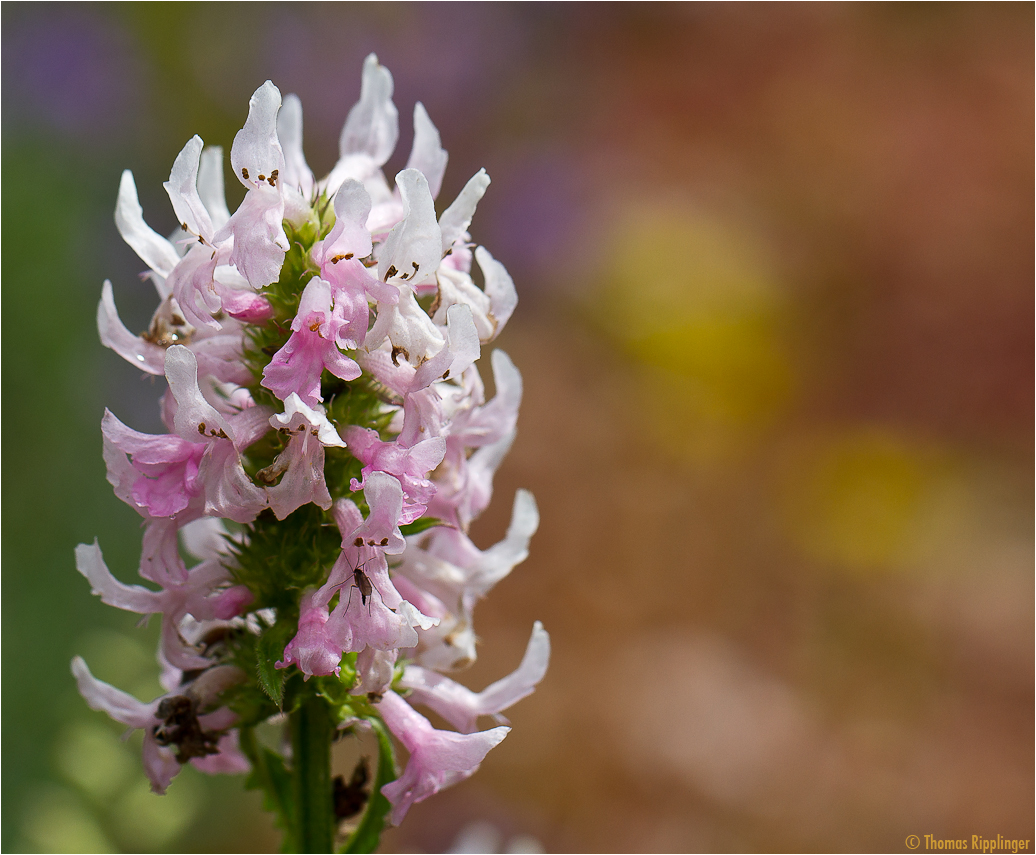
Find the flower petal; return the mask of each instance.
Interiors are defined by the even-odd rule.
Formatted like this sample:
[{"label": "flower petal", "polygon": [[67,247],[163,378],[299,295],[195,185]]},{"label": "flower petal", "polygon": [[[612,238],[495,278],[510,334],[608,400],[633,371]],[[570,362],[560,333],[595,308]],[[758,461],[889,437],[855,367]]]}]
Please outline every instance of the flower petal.
[{"label": "flower petal", "polygon": [[195,135],[178,154],[171,171],[169,179],[164,185],[179,222],[190,232],[207,240],[212,237],[214,230],[210,215],[200,196],[198,189],[198,178],[203,142],[199,136]]},{"label": "flower petal", "polygon": [[212,221],[213,228],[218,230],[231,218],[226,202],[223,169],[223,150],[221,146],[208,146],[203,149],[200,159],[197,182],[199,195]]},{"label": "flower petal", "polygon": [[285,159],[277,133],[277,116],[281,106],[280,90],[269,79],[255,91],[249,101],[249,111],[244,126],[235,136],[231,151],[231,164],[236,177],[247,188],[251,190],[268,183],[272,188],[279,181],[281,171],[285,169]]},{"label": "flower petal", "polygon": [[173,778],[180,772],[181,764],[176,760],[173,750],[159,745],[151,733],[145,733],[142,751],[144,769],[151,783],[152,792],[159,795],[164,795]]},{"label": "flower petal", "polygon": [[398,527],[399,519],[403,504],[403,493],[401,485],[397,479],[385,473],[376,471],[368,474],[364,488],[364,496],[370,509],[370,514],[354,534],[368,545],[382,547],[387,554],[399,554],[404,550],[406,545]]},{"label": "flower petal", "polygon": [[251,287],[257,291],[277,281],[288,245],[288,240],[283,228],[284,201],[279,191],[264,183],[250,190],[237,210],[216,238],[223,240],[233,234],[233,243],[229,251],[229,263],[236,265]]},{"label": "flower petal", "polygon": [[517,292],[512,279],[504,266],[499,262],[483,247],[479,246],[475,251],[475,257],[483,273],[485,282],[484,290],[490,299],[490,311],[496,322],[495,336],[499,334],[511,316],[518,302]]},{"label": "flower petal", "polygon": [[416,391],[424,388],[440,377],[458,377],[480,356],[480,342],[470,306],[458,304],[450,307],[447,314],[447,331],[446,342],[441,350],[418,367],[408,391]]},{"label": "flower petal", "polygon": [[307,199],[312,193],[314,182],[314,177],[305,159],[303,148],[303,116],[301,102],[297,95],[289,94],[284,97],[280,112],[277,118],[277,135],[283,150],[284,168],[279,180],[284,186],[297,189]]},{"label": "flower petal", "polygon": [[132,172],[125,170],[122,174],[115,213],[115,223],[120,234],[126,242],[151,269],[162,276],[168,276],[179,260],[179,255],[171,242],[157,233],[144,222],[142,209],[139,203]]},{"label": "flower petal", "polygon": [[255,485],[244,470],[239,453],[231,443],[214,441],[209,446],[201,462],[198,479],[204,486],[206,514],[227,518],[240,523],[250,523],[269,503],[269,497],[265,490]]},{"label": "flower petal", "polygon": [[497,727],[486,731],[468,734],[461,734],[435,730],[425,717],[416,712],[396,692],[388,691],[376,707],[389,728],[411,753],[403,774],[396,780],[384,786],[381,791],[392,804],[391,822],[397,826],[412,805],[473,774],[489,751],[503,740],[511,728]]},{"label": "flower petal", "polygon": [[203,397],[198,384],[197,360],[189,349],[181,345],[173,345],[166,350],[165,371],[170,390],[177,403],[174,423],[177,434],[183,439],[193,442],[204,442],[212,438],[234,439],[233,431],[228,422]]},{"label": "flower petal", "polygon": [[454,243],[466,233],[474,214],[478,202],[484,194],[490,183],[490,179],[484,168],[480,169],[467,183],[455,200],[443,213],[439,221],[442,240],[442,255],[452,248]]},{"label": "flower petal", "polygon": [[91,583],[91,593],[99,595],[104,603],[111,606],[140,614],[160,613],[164,607],[162,592],[154,592],[137,585],[132,586],[121,583],[111,574],[104,561],[96,538],[92,545],[79,544],[75,550],[76,569]]},{"label": "flower petal", "polygon": [[335,224],[325,240],[314,246],[313,256],[323,268],[329,265],[337,265],[341,260],[362,259],[372,252],[372,239],[366,225],[371,209],[371,198],[361,183],[349,178],[339,188],[334,198]]},{"label": "flower petal", "polygon": [[379,278],[386,282],[407,283],[411,286],[430,278],[438,267],[442,253],[442,237],[426,177],[416,169],[405,169],[396,176],[396,183],[401,195],[404,209],[404,217],[391,231],[385,241],[379,259],[378,272]]},{"label": "flower petal", "polygon": [[163,348],[139,336],[133,335],[124,325],[119,317],[113,298],[111,282],[105,279],[102,289],[102,297],[97,310],[97,324],[101,343],[117,353],[129,362],[144,371],[154,375],[162,375],[164,371],[165,354]]},{"label": "flower petal", "polygon": [[131,696],[94,677],[81,657],[77,656],[72,659],[71,670],[76,680],[79,692],[91,709],[102,711],[118,722],[136,728],[146,728],[155,723],[154,710],[156,703],[146,704]]},{"label": "flower petal", "polygon": [[520,489],[516,491],[511,521],[504,539],[483,552],[477,567],[477,572],[470,581],[471,589],[483,596],[498,582],[507,576],[512,569],[528,557],[529,543],[538,528],[539,522],[539,513],[533,496],[528,490]]},{"label": "flower petal", "polygon": [[417,169],[424,174],[428,182],[430,193],[433,199],[437,198],[448,161],[448,154],[442,147],[439,133],[421,102],[416,102],[414,112],[414,122],[415,134],[412,149],[406,167]]},{"label": "flower petal", "polygon": [[[361,180],[385,163],[394,150],[398,137],[398,112],[392,101],[393,81],[390,72],[378,62],[376,55],[372,53],[365,59],[362,75],[360,101],[350,110],[339,140],[340,160],[334,171],[339,171],[340,167],[353,164],[356,171],[341,175],[339,183],[346,177],[353,177]],[[338,187],[334,185],[327,188],[332,191]]]},{"label": "flower petal", "polygon": [[216,754],[193,758],[189,761],[194,767],[207,774],[245,774],[251,770],[251,765],[239,748],[238,730],[231,730],[220,738],[217,746],[219,750]]}]

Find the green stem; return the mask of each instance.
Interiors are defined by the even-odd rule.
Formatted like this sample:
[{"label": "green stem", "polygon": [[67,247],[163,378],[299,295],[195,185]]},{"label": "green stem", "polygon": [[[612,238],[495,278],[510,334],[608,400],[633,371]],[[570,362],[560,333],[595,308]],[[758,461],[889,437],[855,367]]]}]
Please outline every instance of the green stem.
[{"label": "green stem", "polygon": [[391,805],[381,791],[383,786],[397,777],[394,749],[388,730],[379,717],[367,717],[378,740],[379,754],[376,776],[371,788],[368,805],[361,821],[340,851],[344,853],[375,853],[378,847],[381,833],[385,824],[385,820],[391,809]]},{"label": "green stem", "polygon": [[300,708],[290,715],[290,728],[293,753],[292,778],[295,809],[297,851],[304,853],[329,853],[333,849],[336,826],[334,812],[331,772],[331,745],[334,729],[327,706],[321,697],[311,695],[304,700]]}]

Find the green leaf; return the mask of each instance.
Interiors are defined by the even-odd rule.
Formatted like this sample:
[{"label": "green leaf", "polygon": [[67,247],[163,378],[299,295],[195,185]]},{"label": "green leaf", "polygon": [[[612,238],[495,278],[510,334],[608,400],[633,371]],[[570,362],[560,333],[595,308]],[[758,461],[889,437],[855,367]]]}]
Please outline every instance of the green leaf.
[{"label": "green leaf", "polygon": [[372,726],[377,737],[379,746],[379,757],[376,775],[372,786],[367,808],[359,825],[346,841],[339,852],[346,853],[371,853],[376,851],[380,840],[380,835],[385,825],[385,819],[391,809],[391,804],[382,793],[382,787],[394,780],[398,776],[393,745],[389,733],[379,717],[364,717]]},{"label": "green leaf", "polygon": [[263,808],[275,814],[276,825],[284,832],[281,851],[288,852],[298,851],[295,842],[295,823],[291,776],[281,756],[258,743],[253,728],[240,728],[239,744],[252,766],[252,770],[245,782],[246,789],[259,789],[264,793]]},{"label": "green leaf", "polygon": [[274,663],[283,658],[285,646],[290,640],[294,627],[286,623],[277,623],[262,634],[257,645],[257,670],[260,686],[273,701],[281,708],[283,703],[285,673],[283,669],[277,669]]},{"label": "green leaf", "polygon": [[254,727],[275,715],[280,711],[267,694],[253,683],[249,683],[230,687],[221,697],[224,703],[238,715],[239,719],[236,726],[240,728]]},{"label": "green leaf", "polygon": [[409,524],[400,526],[400,530],[403,536],[408,536],[420,533],[430,528],[444,525],[442,520],[432,517],[422,517]]},{"label": "green leaf", "polygon": [[349,703],[348,686],[343,685],[337,677],[332,676],[315,678],[313,682],[313,690],[317,695],[325,700],[332,710]]}]

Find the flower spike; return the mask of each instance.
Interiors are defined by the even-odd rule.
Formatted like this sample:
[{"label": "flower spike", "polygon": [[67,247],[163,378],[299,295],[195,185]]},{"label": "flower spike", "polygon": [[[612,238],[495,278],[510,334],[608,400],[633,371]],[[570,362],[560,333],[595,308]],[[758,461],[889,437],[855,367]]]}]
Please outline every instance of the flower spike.
[{"label": "flower spike", "polygon": [[[526,558],[540,518],[531,494],[519,489],[505,539],[483,550],[467,535],[470,524],[490,503],[495,473],[514,440],[523,384],[519,371],[501,350],[491,354],[495,396],[488,401],[477,362],[516,309],[517,294],[504,266],[470,238],[473,219],[490,180],[482,169],[437,218],[435,205],[449,158],[423,105],[415,105],[413,148],[393,187],[382,171],[400,134],[391,75],[372,54],[364,61],[359,101],[347,115],[332,173],[316,181],[303,153],[302,102],[267,81],[257,88],[229,152],[230,166],[246,193],[235,212],[226,207],[222,149],[193,136],[176,156],[165,188],[180,228],[169,241],[146,225],[131,172],[122,174],[115,209],[116,228],[147,266],[159,302],[146,332],[134,334],[121,321],[110,281],[103,284],[95,319],[102,344],[168,387],[159,402],[165,433],[142,433],[106,410],[101,423],[103,459],[114,493],[142,517],[141,584],[126,583],[110,570],[97,542],[77,546],[74,566],[105,604],[161,621],[157,658],[163,694],[145,703],[97,679],[77,656],[71,674],[88,706],[143,732],[142,762],[154,792],[163,794],[186,762],[207,774],[252,772],[248,784],[265,789],[291,849],[335,852],[337,829],[329,755],[336,728],[373,727],[379,743],[378,773],[365,797],[364,838],[344,846],[369,851],[377,828],[402,821],[412,805],[471,775],[509,731],[502,713],[537,688],[548,667],[551,639],[537,621],[517,670],[476,693],[447,675],[477,658],[474,605]],[[279,753],[258,743],[256,727],[285,720],[291,750]],[[453,729],[437,729],[412,704],[431,708]],[[396,778],[396,743],[409,755]],[[477,730],[484,715],[499,726]]]}]

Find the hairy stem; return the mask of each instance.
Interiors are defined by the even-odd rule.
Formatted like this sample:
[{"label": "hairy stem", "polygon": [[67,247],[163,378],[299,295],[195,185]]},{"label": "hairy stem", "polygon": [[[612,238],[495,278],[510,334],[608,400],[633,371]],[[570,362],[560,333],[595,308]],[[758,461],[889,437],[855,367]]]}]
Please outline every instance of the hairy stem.
[{"label": "hairy stem", "polygon": [[289,716],[293,756],[293,791],[295,803],[296,839],[299,853],[327,853],[332,851],[336,827],[334,813],[331,772],[331,745],[334,729],[327,706],[321,697],[310,695],[299,708]]}]

